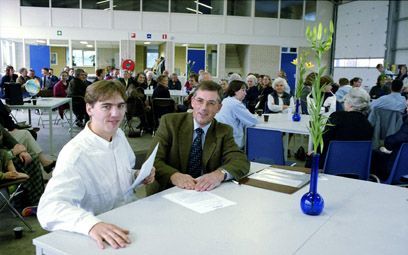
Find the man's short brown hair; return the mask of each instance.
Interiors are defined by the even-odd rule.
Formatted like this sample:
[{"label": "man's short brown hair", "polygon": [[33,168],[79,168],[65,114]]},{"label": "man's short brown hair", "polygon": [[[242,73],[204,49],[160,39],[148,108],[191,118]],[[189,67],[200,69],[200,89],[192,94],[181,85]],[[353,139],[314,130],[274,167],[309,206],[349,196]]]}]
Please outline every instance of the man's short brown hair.
[{"label": "man's short brown hair", "polygon": [[195,91],[193,96],[196,96],[197,92],[197,91],[201,90],[202,91],[216,91],[218,95],[218,101],[221,103],[223,95],[223,90],[221,86],[215,82],[213,81],[202,81],[199,85]]},{"label": "man's short brown hair", "polygon": [[116,80],[103,80],[94,83],[88,86],[86,90],[85,98],[85,102],[93,106],[96,102],[101,101],[108,99],[112,97],[116,94],[119,94],[126,102],[126,94],[124,86],[118,81]]}]

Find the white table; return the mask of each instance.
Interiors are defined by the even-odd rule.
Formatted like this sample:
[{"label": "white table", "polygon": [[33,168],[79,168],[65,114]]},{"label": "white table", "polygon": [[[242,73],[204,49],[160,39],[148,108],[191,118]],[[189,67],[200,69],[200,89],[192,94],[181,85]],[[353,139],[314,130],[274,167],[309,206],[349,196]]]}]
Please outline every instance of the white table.
[{"label": "white table", "polygon": [[[406,218],[408,210],[408,189],[339,177],[324,175],[318,185],[318,190],[325,200],[325,208],[321,216],[308,216],[302,213],[299,204],[301,196],[307,191],[308,186],[291,195],[233,183],[225,183],[211,192],[237,203],[236,205],[220,209],[204,214],[199,214],[163,198],[164,194],[180,191],[178,188],[173,188],[100,215],[103,220],[129,229],[132,242],[127,248],[116,250],[109,247],[102,251],[98,249],[94,240],[80,234],[58,231],[33,239],[37,254],[84,254],[88,255],[99,254],[175,254],[179,255],[190,254],[246,254],[268,255],[276,254],[406,254],[408,247],[408,222]],[[252,164],[252,171],[258,166],[261,164]]]},{"label": "white table", "polygon": [[28,109],[28,114],[29,124],[31,124],[31,110],[36,109],[47,111],[49,116],[49,145],[50,155],[54,155],[53,134],[52,110],[69,102],[70,110],[70,119],[69,123],[70,127],[69,131],[72,138],[72,100],[73,99],[69,98],[47,97],[45,98],[37,98],[37,102],[36,105],[33,105],[32,101],[29,103],[25,103],[22,105],[8,105],[10,109]]},{"label": "white table", "polygon": [[[175,98],[176,102],[179,102],[177,103],[182,104],[184,99],[184,97],[188,96],[188,95],[185,91],[181,90],[169,90],[171,98]],[[144,91],[145,95],[146,95],[150,97],[153,95],[153,89],[147,89]]]},{"label": "white table", "polygon": [[[308,135],[309,137],[308,146],[308,150],[311,151],[312,149],[312,139],[310,138],[309,127],[310,116],[301,114],[301,120],[298,122],[293,122],[291,114],[281,113],[274,114],[265,114],[270,116],[268,122],[264,122],[263,116],[257,116],[258,120],[258,124],[252,128],[264,129],[269,130],[280,131],[284,133],[290,133],[295,134]],[[284,149],[285,160],[287,160],[287,151],[289,139],[288,134],[284,138],[284,145],[285,151]]]}]

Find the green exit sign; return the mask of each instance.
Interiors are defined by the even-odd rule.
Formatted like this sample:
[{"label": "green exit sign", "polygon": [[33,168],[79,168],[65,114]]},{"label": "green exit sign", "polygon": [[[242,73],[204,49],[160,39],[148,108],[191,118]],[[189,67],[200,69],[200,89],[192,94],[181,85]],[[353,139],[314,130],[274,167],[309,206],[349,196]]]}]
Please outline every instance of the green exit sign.
[{"label": "green exit sign", "polygon": [[62,31],[60,30],[57,31],[57,36],[62,36]]}]

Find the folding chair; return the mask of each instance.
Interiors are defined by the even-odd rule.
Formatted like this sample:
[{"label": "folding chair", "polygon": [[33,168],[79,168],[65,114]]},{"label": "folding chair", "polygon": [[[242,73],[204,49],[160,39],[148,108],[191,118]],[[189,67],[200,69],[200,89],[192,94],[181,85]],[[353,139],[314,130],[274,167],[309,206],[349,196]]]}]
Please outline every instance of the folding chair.
[{"label": "folding chair", "polygon": [[385,184],[393,184],[403,186],[408,186],[408,143],[403,143],[394,162],[392,169],[388,178],[387,179],[384,183]]},{"label": "folding chair", "polygon": [[249,161],[252,161],[260,163],[268,164],[285,165],[283,143],[282,136],[282,132],[278,131],[259,129],[251,128],[247,128],[246,151],[247,156]]},{"label": "folding chair", "polygon": [[171,98],[154,98],[153,101],[152,105],[154,124],[154,130],[158,129],[159,123],[159,119],[164,115],[168,113],[172,113],[175,112],[175,101]]},{"label": "folding chair", "polygon": [[331,141],[329,145],[324,167],[323,166],[324,173],[334,175],[341,175],[345,176],[356,177],[362,180],[368,180],[370,173],[372,142],[370,141]]},{"label": "folding chair", "polygon": [[[9,210],[23,222],[32,233],[33,230],[29,223],[25,221],[25,220],[22,216],[14,207],[11,203],[12,199],[24,191],[20,191],[21,186],[25,181],[26,183],[27,179],[18,179],[16,180],[6,180],[0,181],[0,200],[4,201],[0,201],[1,205],[0,207],[0,211],[4,209],[3,208],[7,206]],[[7,197],[3,192],[2,190],[5,190],[6,194],[8,191],[8,187],[13,185],[18,185],[15,191]]]}]

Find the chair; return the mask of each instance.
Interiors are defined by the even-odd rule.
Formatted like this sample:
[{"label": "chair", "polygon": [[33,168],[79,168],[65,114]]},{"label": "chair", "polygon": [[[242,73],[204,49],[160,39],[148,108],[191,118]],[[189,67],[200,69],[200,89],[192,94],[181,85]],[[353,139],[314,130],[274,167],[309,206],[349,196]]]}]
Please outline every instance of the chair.
[{"label": "chair", "polygon": [[[139,97],[135,96],[132,96],[127,99],[126,103],[127,107],[126,116],[124,124],[124,129],[128,127],[128,136],[130,137],[139,135],[140,137],[143,133],[145,127],[146,129],[146,115],[143,102]],[[139,129],[139,132],[136,132],[136,129]]]},{"label": "chair", "polygon": [[152,102],[153,117],[154,125],[154,129],[158,129],[157,128],[159,124],[159,119],[164,115],[168,113],[172,113],[175,112],[175,101],[171,98],[154,98]]},{"label": "chair", "polygon": [[[403,143],[398,153],[393,165],[392,169],[388,178],[384,183],[385,184],[394,184],[398,185],[407,186],[408,182],[407,175],[408,177],[408,143]],[[406,179],[404,180],[401,179]]]},{"label": "chair", "polygon": [[247,156],[249,161],[251,161],[268,164],[285,165],[283,143],[282,136],[282,132],[278,131],[259,129],[251,128],[247,128],[246,151]]},{"label": "chair", "polygon": [[329,145],[323,169],[325,174],[337,175],[341,175],[355,177],[362,180],[368,180],[370,173],[372,142],[370,141],[331,141]]},{"label": "chair", "polygon": [[[11,203],[12,199],[21,193],[20,189],[22,184],[28,180],[26,179],[18,179],[16,180],[4,180],[0,181],[0,200],[3,200],[0,208],[0,212],[6,206],[7,206],[9,210],[23,222],[31,232],[33,230],[29,223],[25,221],[25,220],[22,216],[15,208]],[[13,185],[18,185],[15,191],[8,197],[4,194],[3,195],[3,191],[4,189],[6,194],[7,192],[8,187]]]}]

